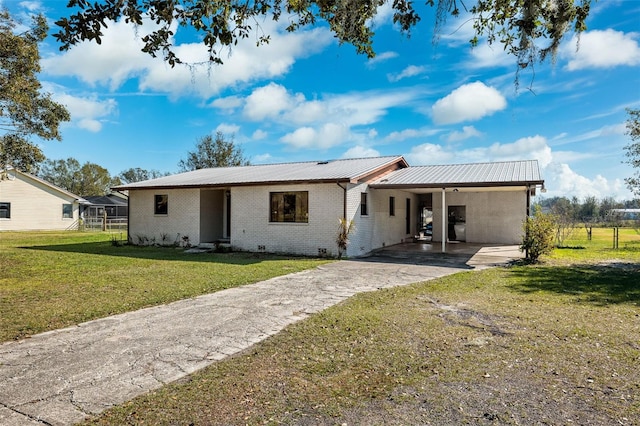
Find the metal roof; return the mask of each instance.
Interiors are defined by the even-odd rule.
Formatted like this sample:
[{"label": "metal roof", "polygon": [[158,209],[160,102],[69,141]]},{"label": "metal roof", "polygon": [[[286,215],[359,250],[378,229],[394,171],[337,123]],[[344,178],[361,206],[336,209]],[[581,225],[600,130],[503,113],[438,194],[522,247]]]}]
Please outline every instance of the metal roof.
[{"label": "metal roof", "polygon": [[397,163],[402,167],[409,166],[401,155],[381,157],[353,159],[342,159],[326,161],[303,162],[212,168],[202,169],[124,185],[113,188],[117,190],[188,187],[205,187],[281,183],[314,182],[356,181],[361,178],[393,164]]},{"label": "metal roof", "polygon": [[541,184],[545,181],[541,178],[537,160],[532,160],[522,161],[442,165],[414,166],[395,171],[374,182],[370,186],[379,188],[390,187],[419,187],[428,188],[459,186],[516,186],[530,184]]}]

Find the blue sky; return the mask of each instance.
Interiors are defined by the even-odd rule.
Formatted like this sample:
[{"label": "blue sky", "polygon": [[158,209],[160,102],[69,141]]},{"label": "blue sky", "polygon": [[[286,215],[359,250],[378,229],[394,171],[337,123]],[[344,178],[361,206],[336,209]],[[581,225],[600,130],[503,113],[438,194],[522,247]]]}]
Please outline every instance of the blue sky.
[{"label": "blue sky", "polygon": [[[179,160],[195,147],[197,138],[220,131],[231,136],[253,164],[402,154],[411,165],[538,159],[548,190],[544,197],[559,196],[633,198],[622,180],[634,172],[624,161],[626,108],[640,108],[640,0],[603,0],[593,3],[587,31],[580,36],[579,47],[574,35],[568,34],[555,60],[519,74],[519,89],[515,85],[516,60],[503,52],[501,46],[482,43],[472,50],[468,42],[472,35],[468,17],[448,19],[437,44],[433,45],[433,10],[424,7],[421,22],[408,39],[393,27],[389,8],[382,8],[375,19],[374,60],[357,54],[351,45],[339,45],[323,24],[292,34],[284,32],[284,23],[262,22],[261,27],[271,34],[271,44],[257,48],[251,37],[224,54],[225,65],[198,68],[172,67],[139,51],[144,32],[118,22],[105,31],[102,45],[84,43],[62,53],[52,37],[41,47],[43,87],[68,108],[73,120],[62,127],[63,141],[47,141],[40,144],[48,159],[74,158],[102,165],[113,175],[132,167],[177,173]],[[63,1],[28,1],[0,0],[16,17],[40,11],[52,21],[69,14]],[[184,61],[198,62],[207,55],[199,40],[179,35],[176,51]]]}]

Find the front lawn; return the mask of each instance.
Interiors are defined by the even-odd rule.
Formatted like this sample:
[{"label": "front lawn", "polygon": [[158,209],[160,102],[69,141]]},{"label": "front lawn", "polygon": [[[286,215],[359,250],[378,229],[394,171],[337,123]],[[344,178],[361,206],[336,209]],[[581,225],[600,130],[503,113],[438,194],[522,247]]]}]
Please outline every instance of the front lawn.
[{"label": "front lawn", "polygon": [[217,254],[211,253],[189,254],[182,249],[159,247],[114,246],[110,239],[122,237],[118,234],[66,232],[0,232],[0,341],[24,338],[36,333],[64,327],[98,318],[213,292],[311,268],[328,261],[324,260],[238,253]]},{"label": "front lawn", "polygon": [[244,352],[213,365],[189,377],[110,410],[86,423],[110,425],[131,424],[229,425],[286,424],[328,425],[343,424],[432,425],[638,424],[640,410],[640,253],[631,248],[608,253],[604,247],[575,249],[572,261],[557,253],[539,266],[513,266],[466,272],[423,283],[359,295],[296,324]]}]

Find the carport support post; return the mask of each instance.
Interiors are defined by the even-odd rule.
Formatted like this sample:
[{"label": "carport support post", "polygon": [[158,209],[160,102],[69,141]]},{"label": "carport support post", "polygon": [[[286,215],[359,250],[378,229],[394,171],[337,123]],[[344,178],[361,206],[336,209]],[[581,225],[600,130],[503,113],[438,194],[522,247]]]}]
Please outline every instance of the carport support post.
[{"label": "carport support post", "polygon": [[446,188],[442,188],[442,224],[441,228],[442,232],[442,236],[441,241],[442,239],[441,248],[441,252],[444,253],[446,252],[446,222],[447,218],[446,211],[446,201],[445,192]]}]

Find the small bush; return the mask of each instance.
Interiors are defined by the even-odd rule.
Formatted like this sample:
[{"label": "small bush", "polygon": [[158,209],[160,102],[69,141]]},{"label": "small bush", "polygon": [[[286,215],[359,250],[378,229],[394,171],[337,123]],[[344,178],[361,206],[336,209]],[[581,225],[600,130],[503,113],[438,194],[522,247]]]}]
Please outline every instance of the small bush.
[{"label": "small bush", "polygon": [[527,217],[523,225],[524,233],[520,249],[525,252],[527,261],[531,263],[537,263],[540,256],[549,254],[553,251],[556,227],[556,223],[554,215],[538,212],[533,216]]}]

